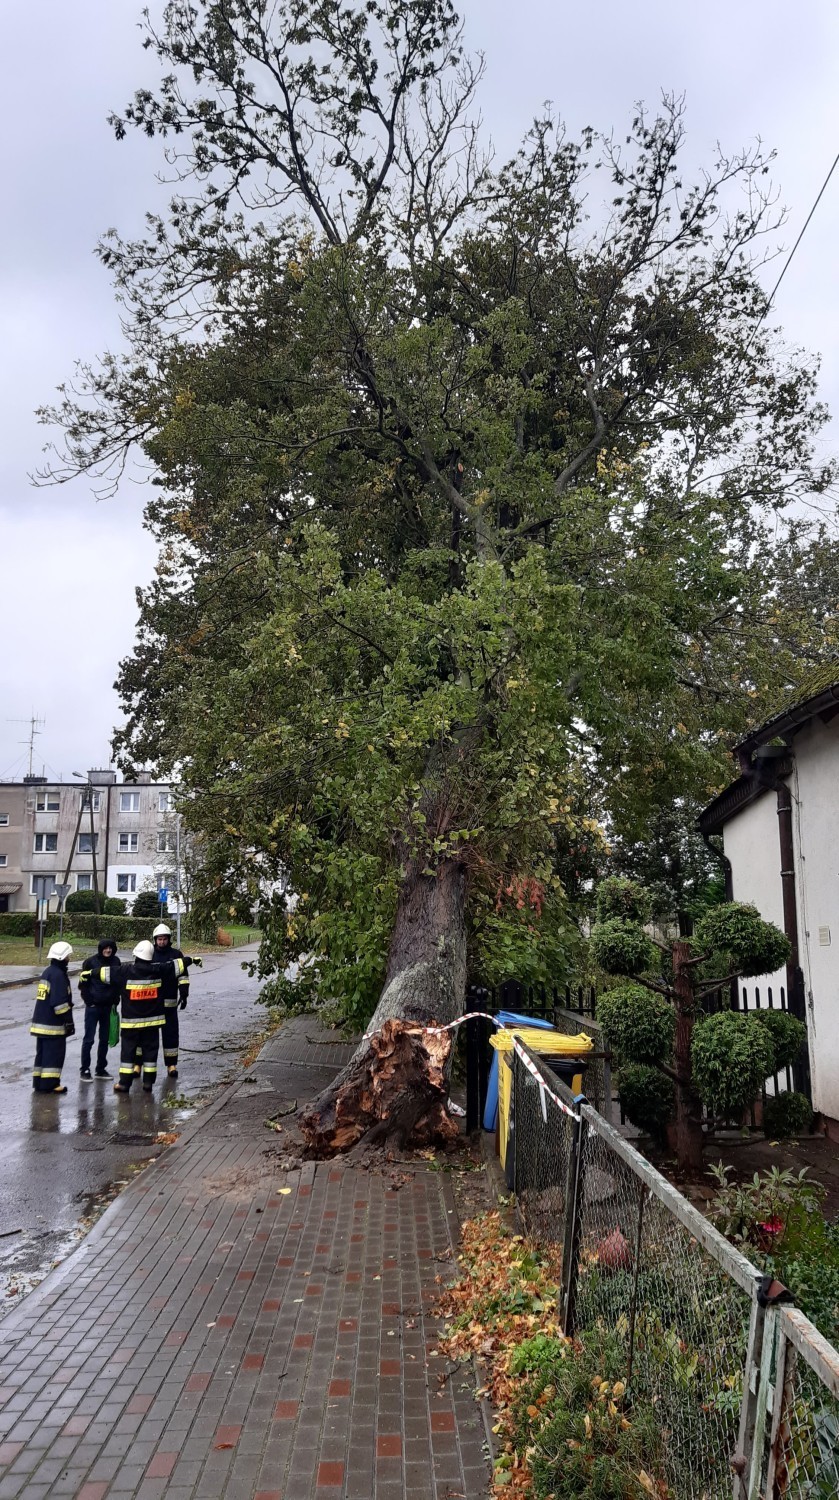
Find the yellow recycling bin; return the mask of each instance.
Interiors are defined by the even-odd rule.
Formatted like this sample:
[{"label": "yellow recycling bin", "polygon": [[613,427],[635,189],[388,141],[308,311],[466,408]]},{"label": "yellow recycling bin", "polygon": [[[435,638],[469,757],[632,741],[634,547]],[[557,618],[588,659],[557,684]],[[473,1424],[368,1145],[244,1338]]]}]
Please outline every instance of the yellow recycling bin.
[{"label": "yellow recycling bin", "polygon": [[[517,1037],[530,1051],[544,1057],[584,1058],[594,1050],[594,1042],[588,1034],[566,1035],[531,1027],[517,1026],[507,1029],[499,1029],[490,1039],[491,1044],[499,1054],[498,1099],[499,1151],[502,1166],[506,1165],[506,1153],[509,1134],[510,1108],[512,1085],[513,1036]],[[582,1092],[582,1070],[573,1074],[570,1085],[574,1093]]]}]

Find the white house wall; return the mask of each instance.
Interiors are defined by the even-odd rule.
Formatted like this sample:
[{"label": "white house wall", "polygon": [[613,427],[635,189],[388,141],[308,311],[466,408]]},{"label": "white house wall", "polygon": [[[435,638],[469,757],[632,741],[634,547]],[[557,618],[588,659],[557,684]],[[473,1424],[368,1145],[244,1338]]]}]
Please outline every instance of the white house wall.
[{"label": "white house wall", "polygon": [[[731,863],[733,900],[754,905],[764,919],[772,922],[783,930],[783,902],[777,804],[775,791],[767,791],[762,797],[747,806],[725,825],[723,832],[725,852]],[[748,990],[748,1008],[768,1006],[770,995],[775,1008],[781,1008],[781,991],[786,992],[786,972],[784,968],[774,973],[741,981],[741,1005],[743,987]]]},{"label": "white house wall", "polygon": [[811,1035],[811,1061],[814,1107],[834,1119],[839,1119],[839,716],[826,725],[816,718],[794,738],[795,764],[790,783],[793,799],[793,820],[796,860],[800,959],[804,979]]}]

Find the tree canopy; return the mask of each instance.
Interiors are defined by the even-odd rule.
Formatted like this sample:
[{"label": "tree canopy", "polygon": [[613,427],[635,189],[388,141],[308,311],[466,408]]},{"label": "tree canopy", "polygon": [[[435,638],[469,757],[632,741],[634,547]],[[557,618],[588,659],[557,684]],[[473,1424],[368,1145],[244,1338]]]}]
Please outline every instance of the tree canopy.
[{"label": "tree canopy", "polygon": [[[652,116],[640,108],[622,136],[588,129],[576,140],[543,111],[510,162],[493,161],[473,111],[483,65],[468,57],[450,0],[169,0],[160,31],[146,30],[163,75],[158,90],[139,92],[113,126],[161,138],[182,189],[136,242],[110,234],[99,248],[124,308],[128,350],[82,371],[47,416],[66,433],[52,476],[86,471],[112,487],[137,444],[150,465],[154,488],[146,519],[161,548],[156,580],[139,598],[138,640],[118,679],[128,724],[116,737],[121,760],[179,775],[187,824],[202,834],[214,910],[228,890],[275,888],[260,960],[266,976],[309,954],[303,974],[363,1019],[409,952],[414,892],[435,886],[461,906],[469,968],[482,976],[558,977],[575,962],[574,901],[614,840],[641,841],[663,808],[709,796],[724,780],[727,743],[832,636],[834,612],[815,596],[798,609],[792,579],[815,548],[820,578],[836,570],[836,549],[802,521],[801,499],[827,495],[834,473],[820,458],[816,360],[786,347],[768,323],[759,274],[765,236],[779,225],[763,148],[718,158],[691,182],[683,175],[683,104],[669,97]],[[449,998],[462,1000],[462,963]]]}]

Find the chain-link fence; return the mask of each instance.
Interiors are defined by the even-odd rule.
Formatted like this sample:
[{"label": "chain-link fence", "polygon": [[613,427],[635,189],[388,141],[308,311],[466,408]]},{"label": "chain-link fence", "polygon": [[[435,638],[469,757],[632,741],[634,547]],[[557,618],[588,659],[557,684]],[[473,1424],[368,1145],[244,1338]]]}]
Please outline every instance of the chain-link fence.
[{"label": "chain-link fence", "polygon": [[525,1228],[535,1239],[562,1244],[562,1320],[567,1333],[597,1334],[619,1349],[635,1411],[645,1412],[656,1434],[657,1475],[671,1500],[832,1500],[839,1498],[839,1355],[802,1314],[776,1303],[781,1290],[743,1256],[589,1104],[577,1099],[540,1059],[519,1045],[511,1058],[513,1073],[507,1167]]}]

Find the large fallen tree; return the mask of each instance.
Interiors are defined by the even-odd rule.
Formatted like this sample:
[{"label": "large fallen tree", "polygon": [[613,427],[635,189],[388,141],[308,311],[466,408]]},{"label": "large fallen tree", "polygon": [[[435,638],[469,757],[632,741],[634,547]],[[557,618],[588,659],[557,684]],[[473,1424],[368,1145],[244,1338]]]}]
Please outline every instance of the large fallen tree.
[{"label": "large fallen tree", "polygon": [[[468,975],[562,978],[574,958],[574,897],[603,856],[602,816],[624,840],[640,838],[654,810],[716,786],[724,773],[725,739],[795,676],[801,654],[819,655],[824,617],[781,599],[778,559],[806,561],[811,541],[795,507],[801,495],[825,492],[833,475],[813,457],[821,421],[814,361],[784,350],[768,322],[759,277],[762,236],[776,223],[762,149],[719,159],[691,185],[681,178],[682,112],[677,100],[633,119],[625,143],[591,130],[572,141],[553,117],[538,117],[517,156],[499,169],[485,153],[471,110],[482,67],[469,61],[450,0],[172,0],[147,42],[162,64],[160,89],[140,91],[114,127],[164,138],[172,170],[189,184],[138,242],[109,236],[100,248],[123,304],[129,351],[82,373],[48,418],[64,425],[67,446],[51,477],[86,471],[113,485],[136,443],[156,473],[146,521],[161,544],[157,579],[141,597],[138,642],[119,679],[128,724],[116,737],[121,761],[178,773],[185,821],[201,835],[208,909],[256,900],[271,884],[260,964],[269,1000],[304,1000],[313,988],[385,1041],[364,1042],[351,1068],[306,1117],[314,1150],[340,1149],[385,1117],[405,1135],[440,1124],[445,1060],[423,1048],[417,1028],[459,1015]],[[292,959],[302,963],[294,986],[281,976]]]}]

